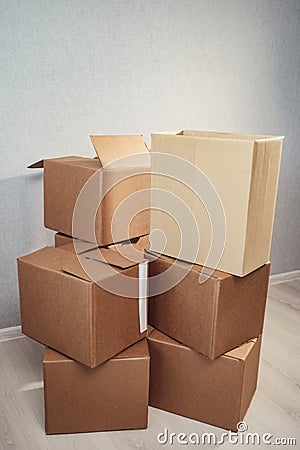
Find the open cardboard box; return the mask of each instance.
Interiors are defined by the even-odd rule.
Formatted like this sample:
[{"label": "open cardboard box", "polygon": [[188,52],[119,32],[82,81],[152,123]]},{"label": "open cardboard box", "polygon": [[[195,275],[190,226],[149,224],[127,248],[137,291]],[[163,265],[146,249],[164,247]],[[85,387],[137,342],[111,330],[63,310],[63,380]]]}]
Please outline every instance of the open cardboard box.
[{"label": "open cardboard box", "polygon": [[[160,229],[166,236],[166,245],[163,249],[161,236],[155,232],[151,238],[152,250],[174,257],[209,267],[216,262],[212,267],[239,276],[244,276],[269,261],[283,137],[183,130],[177,133],[152,133],[152,197],[152,206],[163,210],[151,210],[151,230]],[[195,220],[176,205],[176,215],[179,222],[179,227],[166,210],[163,194],[153,189],[163,189],[178,196],[194,215]],[[212,260],[208,258],[212,242],[216,242],[217,234],[222,241]],[[186,177],[186,185],[178,179],[155,174],[162,172],[177,172],[179,177]],[[198,226],[200,238],[200,245],[198,250],[198,238],[192,243],[193,225]],[[206,205],[194,194],[201,185],[201,198],[206,198]],[[157,153],[163,153],[170,156],[166,163]],[[221,213],[224,209],[225,223],[215,212]],[[222,232],[226,232],[224,250],[222,254],[223,243]],[[181,241],[180,228],[185,230]],[[214,231],[214,240],[211,239]]]},{"label": "open cardboard box", "polygon": [[148,415],[149,381],[150,360],[147,342],[143,339],[96,368],[92,369],[72,360],[53,350],[46,348],[43,361],[44,371],[45,424],[46,434],[76,433],[133,429],[142,429],[147,427]]},{"label": "open cardboard box", "polygon": [[[149,152],[141,136],[117,136],[90,136],[98,158],[87,158],[76,156],[68,156],[59,158],[45,159],[29,166],[31,168],[44,168],[44,225],[48,228],[101,246],[149,234],[150,176]],[[116,213],[118,214],[115,221],[112,220]]]},{"label": "open cardboard box", "polygon": [[170,338],[156,330],[149,333],[148,340],[151,360],[150,377],[150,396],[149,405],[173,413],[223,428],[237,431],[237,425],[244,417],[256,389],[261,341],[261,336],[254,338],[235,349],[221,356],[213,361]]},{"label": "open cardboard box", "polygon": [[144,261],[143,253],[133,248],[129,252],[130,256],[126,257],[114,249],[108,248],[101,249],[101,254],[98,248],[76,255],[72,243],[59,248],[47,247],[18,259],[18,268],[22,333],[90,367],[95,367],[146,336],[147,328],[147,271],[148,263]]},{"label": "open cardboard box", "polygon": [[[185,262],[177,261],[170,257],[165,256],[155,257],[153,253],[147,251],[146,256],[150,258],[149,269],[149,324],[169,336],[207,356],[211,359],[215,359],[222,354],[240,345],[244,342],[262,333],[269,280],[270,264],[266,264],[244,277],[239,277],[215,270],[204,283],[200,283],[200,273],[207,270],[200,265],[190,265]],[[170,280],[174,280],[174,287],[164,292],[163,291]],[[162,292],[156,295],[152,294]]]}]

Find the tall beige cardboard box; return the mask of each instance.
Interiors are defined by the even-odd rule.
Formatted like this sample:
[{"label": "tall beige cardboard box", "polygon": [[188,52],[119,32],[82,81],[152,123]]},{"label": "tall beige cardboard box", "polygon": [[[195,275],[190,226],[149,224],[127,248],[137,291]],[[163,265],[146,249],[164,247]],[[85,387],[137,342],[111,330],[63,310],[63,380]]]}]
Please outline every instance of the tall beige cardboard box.
[{"label": "tall beige cardboard box", "polygon": [[[152,206],[150,224],[151,231],[160,229],[166,236],[166,246],[162,249],[160,240],[154,232],[151,238],[151,249],[172,257],[178,257],[181,245],[180,234],[174,220],[160,203],[163,196],[156,190],[163,189],[180,198],[192,212],[199,230],[200,245],[193,262],[206,266],[212,238],[212,227],[208,212],[212,204],[204,205],[191,188],[199,186],[198,174],[194,179],[190,179],[189,187],[177,180],[161,174],[161,163],[156,153],[170,154],[169,167],[176,163],[172,156],[181,158],[182,171],[186,170],[185,160],[199,169],[199,177],[204,175],[215,191],[223,208],[226,222],[226,235],[224,250],[216,267],[211,267],[234,275],[243,276],[251,272],[269,261],[274,216],[283,137],[233,134],[184,130],[178,133],[158,133],[152,134],[152,198]],[[180,258],[190,262],[191,243],[190,248],[182,248]],[[218,227],[223,224],[212,224]]]}]

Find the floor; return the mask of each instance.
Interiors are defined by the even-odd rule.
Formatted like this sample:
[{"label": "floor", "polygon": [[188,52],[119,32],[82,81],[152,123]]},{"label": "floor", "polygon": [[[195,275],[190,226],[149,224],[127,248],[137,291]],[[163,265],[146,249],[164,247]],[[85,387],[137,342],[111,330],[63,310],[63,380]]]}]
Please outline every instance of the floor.
[{"label": "floor", "polygon": [[[45,436],[44,428],[42,365],[43,346],[25,337],[15,337],[9,333],[0,342],[0,450],[18,450],[49,449],[78,450],[149,449],[170,448],[174,449],[198,447],[191,444],[185,446],[175,441],[172,445],[162,445],[157,442],[157,435],[166,428],[172,433],[200,434],[204,432],[216,433],[218,439],[224,430],[151,408],[149,410],[149,429],[141,431],[100,433],[69,435]],[[276,438],[296,438],[298,444],[284,448],[300,448],[300,379],[299,375],[300,359],[300,277],[270,286],[265,326],[258,388],[245,420],[248,426],[248,432],[269,433],[273,435],[272,442]],[[230,443],[227,436],[224,444],[215,446],[223,449],[249,447]],[[262,444],[258,446],[249,446],[253,448],[270,448],[270,445]]]}]

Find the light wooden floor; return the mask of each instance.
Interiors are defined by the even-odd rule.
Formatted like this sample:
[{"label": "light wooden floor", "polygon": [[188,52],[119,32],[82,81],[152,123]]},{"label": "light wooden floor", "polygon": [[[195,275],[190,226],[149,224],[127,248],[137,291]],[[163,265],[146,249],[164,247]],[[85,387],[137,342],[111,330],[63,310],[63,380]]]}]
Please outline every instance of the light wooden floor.
[{"label": "light wooden floor", "polygon": [[[47,449],[102,450],[121,449],[196,448],[200,446],[175,444],[162,446],[156,442],[157,434],[167,427],[170,432],[181,433],[189,433],[215,432],[219,437],[223,430],[151,408],[149,410],[149,429],[141,431],[100,433],[69,435],[45,436],[44,429],[43,393],[42,378],[42,359],[43,347],[26,337],[13,338],[8,334],[5,340],[0,342],[0,450],[23,450]],[[300,384],[299,370],[300,362],[300,278],[270,286],[266,318],[258,389],[245,419],[249,432],[270,433],[277,437],[296,437],[298,446],[284,448],[300,448],[300,398],[299,394]],[[242,447],[225,442],[220,448],[225,449]],[[258,448],[271,448],[266,445],[262,445]]]}]

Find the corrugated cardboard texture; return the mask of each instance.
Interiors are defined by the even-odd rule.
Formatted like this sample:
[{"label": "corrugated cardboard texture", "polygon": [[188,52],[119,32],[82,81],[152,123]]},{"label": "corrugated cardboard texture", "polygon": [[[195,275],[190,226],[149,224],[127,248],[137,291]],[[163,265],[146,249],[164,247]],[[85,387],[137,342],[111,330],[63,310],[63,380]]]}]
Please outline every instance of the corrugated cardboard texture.
[{"label": "corrugated cardboard texture", "polygon": [[154,407],[200,421],[227,429],[236,430],[237,423],[242,420],[256,389],[257,374],[259,362],[259,354],[261,338],[254,339],[240,348],[222,356],[213,361],[186,347],[155,330],[148,337],[151,361],[150,384],[150,397],[149,404]]},{"label": "corrugated cardboard texture", "polygon": [[[102,167],[98,159],[75,157],[67,157],[44,160],[44,223],[46,227],[71,236],[75,234],[72,226],[73,212],[78,197],[82,189],[91,176]],[[114,242],[111,229],[112,218],[117,208],[123,200],[138,191],[150,189],[150,175],[147,168],[132,168],[103,170],[103,189],[120,178],[120,174],[128,178],[113,186],[103,199],[96,214],[95,225],[96,239],[92,236],[84,225],[75,228],[77,233],[75,237],[92,242],[96,241],[98,245],[103,246]],[[119,241],[141,236],[149,233],[149,212],[150,196],[145,193],[142,200],[134,200],[139,203],[138,208],[139,212],[130,222],[125,213],[119,221],[116,232]],[[96,200],[100,201],[100,186],[98,191],[92,192]]]},{"label": "corrugated cardboard texture", "polygon": [[[199,276],[202,266],[194,265],[186,277],[176,286],[164,293],[149,298],[149,324],[164,333],[207,356],[213,359],[252,338],[262,333],[263,327],[269,277],[270,263],[241,278],[217,270],[205,283],[199,284]],[[174,258],[163,256],[150,262],[149,270],[150,280],[150,294],[157,286],[157,282],[153,277],[164,272],[174,264]],[[187,264],[182,262],[175,262],[179,276],[181,268],[186,269]]]},{"label": "corrugated cardboard texture", "polygon": [[[224,209],[226,221],[226,239],[224,251],[217,268],[223,271],[240,276],[244,276],[269,261],[281,152],[283,137],[232,134],[208,132],[183,131],[179,133],[158,133],[152,135],[152,152],[160,152],[181,157],[193,164],[200,169],[217,191]],[[181,183],[172,179],[161,176],[152,175],[152,187],[165,189],[178,195],[191,209],[196,218],[201,238],[200,249],[195,262],[204,266],[208,255],[212,236],[210,219],[204,206],[194,193]],[[170,225],[170,217],[162,211],[151,211],[151,230],[160,229],[165,233],[167,242],[164,254],[175,257],[178,255],[180,246],[179,237]],[[152,242],[152,250],[160,252],[160,243],[154,235]],[[189,261],[189,249],[183,250],[181,258]],[[209,210],[211,205],[205,205]]]},{"label": "corrugated cardboard texture", "polygon": [[148,419],[149,376],[150,362],[147,341],[143,340],[96,368],[91,369],[52,350],[46,349],[44,355],[44,386],[45,408],[45,426],[47,434],[73,433],[146,428]]},{"label": "corrugated cardboard texture", "polygon": [[[139,334],[139,299],[122,297],[108,292],[92,282],[82,268],[71,247],[67,251],[62,248],[55,248],[47,247],[31,254],[18,259],[19,286],[22,330],[24,334],[90,367],[94,367],[113,356],[144,337],[147,333]],[[87,260],[97,274],[108,283],[115,283],[115,277],[108,273],[108,265],[100,262]],[[123,270],[116,267],[116,269],[131,277],[138,278],[138,266]],[[136,289],[138,292],[138,279],[136,279]]]}]

